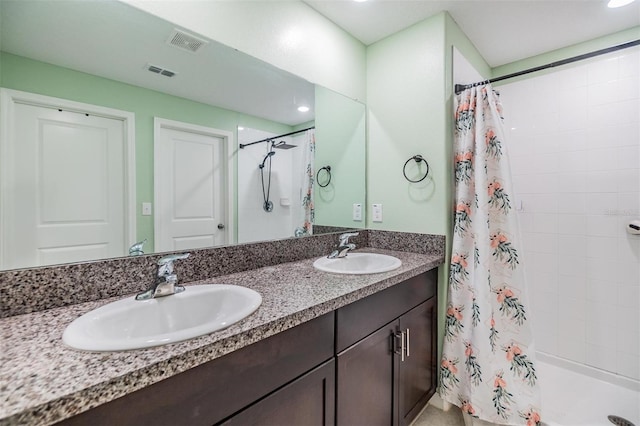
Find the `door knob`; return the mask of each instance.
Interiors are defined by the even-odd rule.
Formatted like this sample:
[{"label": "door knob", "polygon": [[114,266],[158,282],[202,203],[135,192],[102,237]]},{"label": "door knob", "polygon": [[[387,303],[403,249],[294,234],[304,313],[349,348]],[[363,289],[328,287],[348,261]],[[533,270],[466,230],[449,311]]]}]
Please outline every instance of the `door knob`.
[{"label": "door knob", "polygon": [[219,230],[223,230],[225,227],[225,225],[223,224],[218,224],[217,227]]}]

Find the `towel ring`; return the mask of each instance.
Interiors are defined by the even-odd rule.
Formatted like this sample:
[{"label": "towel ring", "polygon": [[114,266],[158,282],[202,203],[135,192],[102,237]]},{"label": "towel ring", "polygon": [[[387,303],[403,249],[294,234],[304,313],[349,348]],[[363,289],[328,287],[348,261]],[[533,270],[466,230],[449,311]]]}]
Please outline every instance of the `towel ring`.
[{"label": "towel ring", "polygon": [[[429,165],[427,161],[420,155],[415,155],[407,160],[404,165],[403,168],[403,174],[405,178],[406,179],[410,182],[415,183],[417,183],[423,180],[428,176],[429,170]],[[427,168],[425,173],[424,176],[417,180],[413,180],[408,177],[406,173],[406,168],[408,164],[409,164],[411,160],[413,160],[417,163],[423,162],[425,163]]]},{"label": "towel ring", "polygon": [[[330,184],[331,180],[331,167],[329,166],[325,166],[321,168],[317,171],[316,177],[316,181],[320,187],[326,187]],[[321,184],[320,181],[319,176],[321,171],[322,171],[324,170],[328,178],[325,184]]]}]

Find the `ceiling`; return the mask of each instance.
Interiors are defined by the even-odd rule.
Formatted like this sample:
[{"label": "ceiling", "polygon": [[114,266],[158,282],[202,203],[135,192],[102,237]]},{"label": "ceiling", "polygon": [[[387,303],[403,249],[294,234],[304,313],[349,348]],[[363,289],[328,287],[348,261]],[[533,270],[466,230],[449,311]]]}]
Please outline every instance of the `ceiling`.
[{"label": "ceiling", "polygon": [[[118,1],[57,0],[53,1],[29,0],[0,0],[0,49],[6,52],[161,92],[290,125],[297,125],[314,119],[315,86],[307,81],[224,45],[210,40],[195,53],[170,45],[167,41],[177,26]],[[177,76],[169,78],[148,71],[146,65],[152,65],[175,72]],[[311,108],[307,113],[298,112],[297,107],[304,105]]]},{"label": "ceiling", "polygon": [[621,8],[611,9],[607,7],[607,0],[449,0],[445,1],[425,0],[369,0],[361,3],[350,0],[304,0],[304,2],[367,45],[371,44],[440,12],[446,10],[474,44],[490,66],[494,67],[606,35],[640,25],[640,0]]},{"label": "ceiling", "polygon": [[[196,54],[171,46],[166,41],[176,26],[117,1],[80,1],[0,0],[0,48],[8,52],[111,79],[291,125],[296,125],[313,119],[314,85],[304,80],[211,40]],[[416,0],[370,0],[360,3],[350,0],[303,0],[310,6],[366,44],[372,43],[446,9],[473,42],[486,60],[493,67],[569,45],[640,25],[640,0],[631,5],[616,9],[606,8],[606,0],[450,0],[446,1]],[[148,63],[177,72],[176,78],[168,78],[151,73],[144,68]],[[307,103],[313,110],[302,116],[295,107]]]}]

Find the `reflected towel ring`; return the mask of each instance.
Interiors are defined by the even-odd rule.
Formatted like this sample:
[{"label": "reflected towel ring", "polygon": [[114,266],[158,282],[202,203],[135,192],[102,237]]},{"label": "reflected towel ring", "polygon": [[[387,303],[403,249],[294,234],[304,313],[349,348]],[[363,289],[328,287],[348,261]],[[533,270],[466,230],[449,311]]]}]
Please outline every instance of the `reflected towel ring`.
[{"label": "reflected towel ring", "polygon": [[[330,184],[331,180],[331,167],[329,166],[325,166],[321,168],[317,171],[316,177],[316,181],[320,187],[326,187]],[[321,171],[322,171],[325,170],[327,176],[327,180],[325,184],[321,184],[320,181],[319,176]]]},{"label": "reflected towel ring", "polygon": [[[403,168],[403,174],[405,178],[406,179],[410,182],[415,183],[417,183],[423,180],[428,176],[429,170],[429,165],[427,161],[420,155],[415,155],[407,160],[404,165]],[[426,171],[424,175],[424,176],[417,180],[413,180],[408,178],[406,172],[406,168],[409,163],[412,159],[413,160],[417,163],[424,162],[426,165]]]}]

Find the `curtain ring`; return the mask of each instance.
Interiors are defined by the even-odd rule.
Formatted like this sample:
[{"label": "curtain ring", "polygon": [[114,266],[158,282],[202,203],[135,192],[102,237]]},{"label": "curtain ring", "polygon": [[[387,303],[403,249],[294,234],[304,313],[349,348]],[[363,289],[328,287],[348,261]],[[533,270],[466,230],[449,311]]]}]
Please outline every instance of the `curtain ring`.
[{"label": "curtain ring", "polygon": [[[316,177],[316,181],[320,187],[326,187],[330,184],[331,180],[331,167],[329,166],[325,166],[321,168],[317,171]],[[324,169],[328,178],[325,184],[324,185],[320,183],[320,181],[319,176],[321,171],[323,171]]]},{"label": "curtain ring", "polygon": [[[429,165],[427,161],[420,155],[415,155],[407,160],[404,165],[403,168],[403,174],[405,178],[406,179],[410,182],[415,183],[417,183],[423,180],[428,176],[429,170]],[[426,165],[427,169],[423,177],[417,180],[413,180],[408,177],[406,173],[406,168],[409,163],[412,159],[413,160],[417,163],[424,162]]]}]

